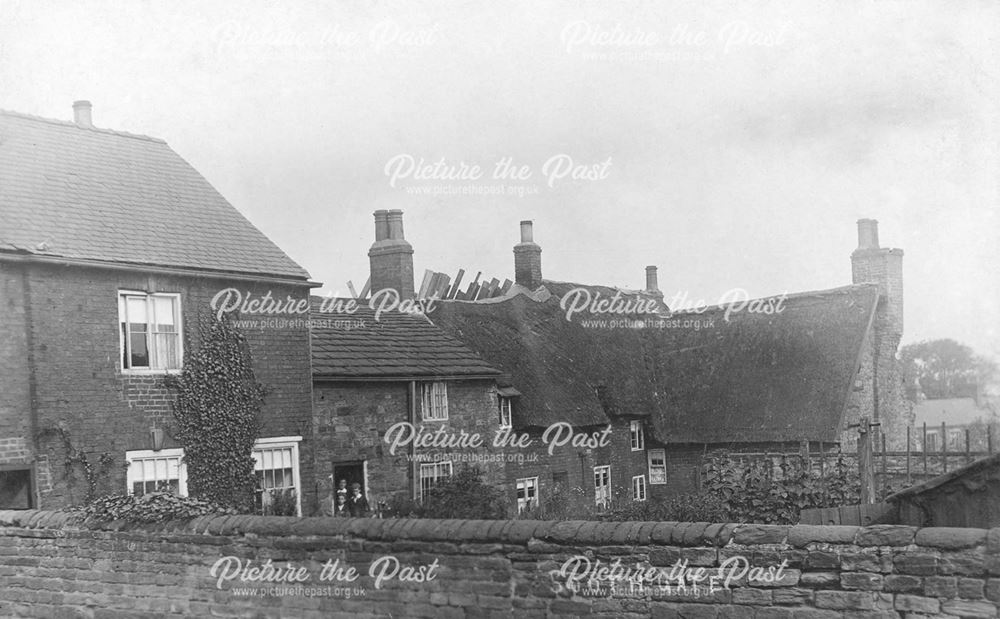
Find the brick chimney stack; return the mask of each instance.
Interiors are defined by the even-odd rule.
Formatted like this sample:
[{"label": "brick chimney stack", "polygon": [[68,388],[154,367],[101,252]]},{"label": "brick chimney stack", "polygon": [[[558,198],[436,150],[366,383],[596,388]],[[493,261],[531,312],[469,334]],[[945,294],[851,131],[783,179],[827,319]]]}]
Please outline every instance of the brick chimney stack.
[{"label": "brick chimney stack", "polygon": [[402,299],[413,298],[414,294],[412,247],[404,238],[402,215],[402,210],[379,210],[374,212],[375,222],[375,241],[369,250],[371,287],[372,293],[389,288],[395,289]]},{"label": "brick chimney stack", "polygon": [[84,100],[78,100],[73,103],[74,117],[75,124],[81,127],[88,128],[93,128],[92,117],[92,105],[90,101]]},{"label": "brick chimney stack", "polygon": [[901,370],[896,356],[903,331],[903,303],[902,250],[880,247],[878,236],[878,222],[872,219],[860,219],[858,223],[858,246],[851,255],[853,284],[873,283],[878,285],[879,296],[867,352],[863,357],[859,377],[863,390],[857,394],[859,414],[867,415],[882,424],[880,430],[884,432],[890,449],[900,449],[906,426],[913,422],[903,399]]},{"label": "brick chimney stack", "polygon": [[878,222],[873,219],[861,219],[857,221],[858,231],[858,248],[851,254],[852,268],[852,280],[854,284],[869,283],[877,283],[880,289],[879,316],[887,333],[893,333],[897,338],[902,336],[903,328],[903,289],[902,266],[903,249],[883,248],[879,245],[878,230]]},{"label": "brick chimney stack", "polygon": [[531,220],[520,221],[520,228],[521,240],[513,249],[515,260],[515,280],[518,285],[533,291],[542,285],[541,260],[541,248],[533,240],[533,225]]},{"label": "brick chimney stack", "polygon": [[658,271],[656,266],[652,265],[646,267],[646,280],[645,291],[651,293],[660,293],[658,285]]}]

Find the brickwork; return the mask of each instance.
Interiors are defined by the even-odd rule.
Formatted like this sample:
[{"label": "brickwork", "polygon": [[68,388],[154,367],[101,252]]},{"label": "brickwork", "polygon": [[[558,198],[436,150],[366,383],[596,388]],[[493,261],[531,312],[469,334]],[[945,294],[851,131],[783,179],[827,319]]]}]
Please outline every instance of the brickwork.
[{"label": "brickwork", "polygon": [[[611,446],[603,448],[574,447],[570,445],[554,447],[550,455],[548,446],[543,442],[544,428],[517,429],[518,434],[525,434],[532,440],[528,447],[521,449],[507,449],[508,453],[523,454],[523,460],[507,463],[507,477],[512,494],[518,479],[538,477],[538,498],[543,504],[553,491],[555,484],[560,483],[569,488],[580,488],[586,496],[594,496],[595,487],[593,467],[611,465],[611,486],[627,486],[621,482],[624,471],[613,464],[612,457],[616,449],[621,450],[620,433],[617,437],[614,428],[611,437]],[[604,427],[575,427],[574,431],[591,436],[604,430]]]},{"label": "brickwork", "polygon": [[[39,265],[18,265],[27,272],[19,285],[14,268],[0,264],[0,285],[4,286],[3,303],[26,308],[0,316],[0,329],[5,334],[25,330],[18,316],[31,314],[30,328],[22,341],[14,337],[17,359],[11,362],[6,345],[0,355],[0,370],[10,365],[12,372],[0,371],[0,439],[21,438],[30,447],[30,405],[25,398],[29,358],[35,364],[32,372],[38,429],[64,428],[75,449],[86,452],[94,464],[101,453],[109,452],[115,460],[101,480],[99,491],[125,491],[124,451],[151,448],[149,433],[153,427],[166,429],[165,447],[177,446],[171,435],[171,397],[163,382],[163,374],[123,373],[121,368],[117,297],[119,289],[181,294],[184,347],[196,345],[198,336],[197,314],[209,311],[211,298],[221,289],[234,286],[245,294],[302,297],[308,292],[300,287],[112,270]],[[308,435],[311,406],[311,367],[308,331],[305,324],[284,327],[245,330],[252,351],[257,379],[270,389],[264,405],[262,436]],[[41,440],[38,473],[42,507],[57,507],[81,501],[86,486],[79,474],[67,478],[63,465],[65,454],[60,440],[51,434]],[[303,502],[315,501],[313,476],[308,440],[300,445],[300,476],[307,491]],[[25,354],[27,337],[32,343],[30,354]]]},{"label": "brickwork", "polygon": [[[0,512],[0,578],[0,615],[24,617],[91,616],[95,618],[173,616],[294,617],[549,617],[553,616],[634,617],[861,618],[996,617],[1000,600],[1000,530],[917,528],[890,525],[853,527],[750,525],[695,523],[377,520],[320,518],[206,517],[184,522],[128,527],[120,523],[89,531],[65,526],[66,515],[46,511]],[[654,585],[638,593],[599,591],[594,596],[568,591],[558,571],[568,559],[584,555],[608,565],[619,559],[623,568],[670,568],[679,562],[718,577],[721,564],[743,556],[752,567],[766,568],[787,561],[777,580],[736,576],[725,586],[726,569],[710,588],[664,590]],[[239,595],[237,589],[288,586],[283,583],[221,581],[209,572],[222,556],[259,566],[270,559],[275,567],[305,567],[306,579],[296,584],[313,588],[313,596],[293,591],[273,596]],[[379,559],[392,555],[402,567],[436,566],[422,582],[388,578],[375,587]],[[357,569],[357,579],[349,583],[318,579],[326,561]]]},{"label": "brickwork", "polygon": [[24,453],[32,447],[26,439],[31,435],[31,407],[30,376],[27,362],[29,353],[27,323],[27,309],[24,302],[26,284],[23,267],[0,262],[0,464],[10,464],[30,461],[30,453]]}]

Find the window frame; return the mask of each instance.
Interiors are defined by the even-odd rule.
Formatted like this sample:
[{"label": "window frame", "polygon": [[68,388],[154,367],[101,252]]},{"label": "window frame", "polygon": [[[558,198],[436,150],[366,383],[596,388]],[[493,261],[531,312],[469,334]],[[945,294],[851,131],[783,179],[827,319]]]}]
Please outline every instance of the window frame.
[{"label": "window frame", "polygon": [[[126,491],[128,495],[135,496],[133,489],[133,484],[141,481],[135,478],[137,469],[133,466],[137,461],[178,458],[178,483],[177,496],[188,496],[187,485],[187,473],[183,447],[155,450],[129,450],[125,451],[126,469]],[[148,480],[140,480],[144,483]]]},{"label": "window frame", "polygon": [[[593,473],[595,497],[595,504],[599,506],[609,507],[612,498],[611,491],[611,465],[599,465],[593,467]],[[599,470],[606,471],[606,483],[603,487],[605,491],[602,493],[598,490],[603,486],[598,486],[598,478]],[[601,501],[602,494],[605,495],[604,502]]]},{"label": "window frame", "polygon": [[[435,484],[438,480],[451,478],[454,474],[454,466],[452,460],[442,460],[433,462],[421,462],[418,472],[419,478],[418,480],[419,500],[423,500],[425,491],[423,482],[425,478],[424,473],[425,467],[430,467],[435,469],[443,465],[447,465],[448,469],[448,476],[435,475],[433,479]],[[429,490],[434,484],[430,484],[427,489]]]},{"label": "window frame", "polygon": [[[512,429],[512,420],[513,398],[506,396],[499,395],[498,398],[499,424],[499,429]],[[506,406],[506,420],[504,412],[505,404]]]},{"label": "window frame", "polygon": [[[647,449],[647,471],[649,475],[648,485],[659,485],[666,484],[667,472],[666,455],[665,448]],[[663,465],[654,465],[653,461],[655,454],[661,454]],[[654,471],[662,469],[662,479],[659,475],[654,475]]]},{"label": "window frame", "polygon": [[[518,514],[539,508],[539,479],[537,475],[532,477],[518,478],[515,483],[515,496]],[[522,483],[524,486],[524,492],[525,496],[523,500],[517,495],[522,489]],[[529,487],[533,490],[534,496],[529,499],[528,494]]]},{"label": "window frame", "polygon": [[[420,383],[421,409],[421,420],[430,422],[437,421],[447,421],[449,418],[447,381],[428,381]],[[441,404],[440,409],[443,413],[443,416],[428,416],[435,414],[435,409],[437,403]],[[440,386],[440,393],[436,395],[435,390]],[[440,403],[435,400],[436,396],[440,397]],[[430,410],[428,410],[428,402],[430,402]],[[429,396],[424,393],[429,391]]]},{"label": "window frame", "polygon": [[644,426],[642,420],[631,420],[629,425],[630,433],[630,443],[631,451],[645,451],[644,430]]},{"label": "window frame", "polygon": [[[179,373],[183,370],[184,348],[184,328],[181,293],[163,292],[151,293],[137,290],[119,289],[116,296],[118,317],[119,351],[119,366],[123,374],[172,374]],[[147,320],[147,349],[151,362],[153,355],[153,350],[156,345],[148,318],[152,309],[152,298],[170,298],[173,304],[177,329],[177,368],[156,368],[148,366],[131,367],[125,365],[126,356],[131,357],[131,345],[129,338],[127,315],[127,297],[144,297],[146,302]],[[124,318],[125,329],[121,329]],[[124,315],[122,311],[123,305],[125,309]]]},{"label": "window frame", "polygon": [[258,459],[257,452],[291,448],[292,481],[296,496],[296,515],[301,517],[302,511],[301,505],[303,489],[301,483],[299,457],[299,444],[302,440],[302,436],[284,436],[278,437],[259,438],[255,441],[251,455],[255,459],[254,473],[256,477]]},{"label": "window frame", "polygon": [[[645,473],[632,477],[632,497],[633,501],[643,502],[647,500],[648,491]],[[637,482],[641,482],[638,487],[641,487],[641,499],[637,490]]]}]

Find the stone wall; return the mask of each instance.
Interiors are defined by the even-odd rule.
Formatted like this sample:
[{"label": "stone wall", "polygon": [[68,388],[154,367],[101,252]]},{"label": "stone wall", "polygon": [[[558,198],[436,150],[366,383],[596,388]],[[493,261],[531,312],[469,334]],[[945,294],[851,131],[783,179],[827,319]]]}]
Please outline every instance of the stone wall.
[{"label": "stone wall", "polygon": [[[227,616],[232,617],[544,617],[548,616],[813,618],[866,617],[995,617],[1000,600],[1000,530],[923,528],[898,526],[842,527],[745,525],[694,523],[388,520],[231,516],[146,526],[111,524],[95,530],[65,526],[65,513],[0,510],[0,616],[79,617]],[[592,595],[569,591],[559,569],[577,555],[611,566],[675,569],[686,564],[689,575],[702,566],[709,578],[700,585],[665,589],[652,583],[640,594],[600,589]],[[221,575],[263,567],[269,559],[277,573],[309,578],[292,583],[219,581]],[[739,575],[728,570],[741,558],[764,572]],[[769,573],[781,579],[768,581],[765,568],[786,565]],[[332,579],[319,580],[325,566]],[[719,580],[719,565],[728,565]]]}]

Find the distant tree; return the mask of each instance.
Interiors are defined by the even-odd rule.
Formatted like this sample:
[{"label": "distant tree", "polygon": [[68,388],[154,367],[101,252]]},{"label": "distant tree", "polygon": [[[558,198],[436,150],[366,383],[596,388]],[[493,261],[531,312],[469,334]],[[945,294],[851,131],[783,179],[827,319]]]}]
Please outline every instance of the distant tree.
[{"label": "distant tree", "polygon": [[996,380],[998,372],[997,364],[991,360],[976,354],[970,347],[950,339],[940,339],[907,345],[900,349],[900,359],[903,367],[906,398],[916,403],[921,392],[929,399],[976,396],[978,392]]}]

